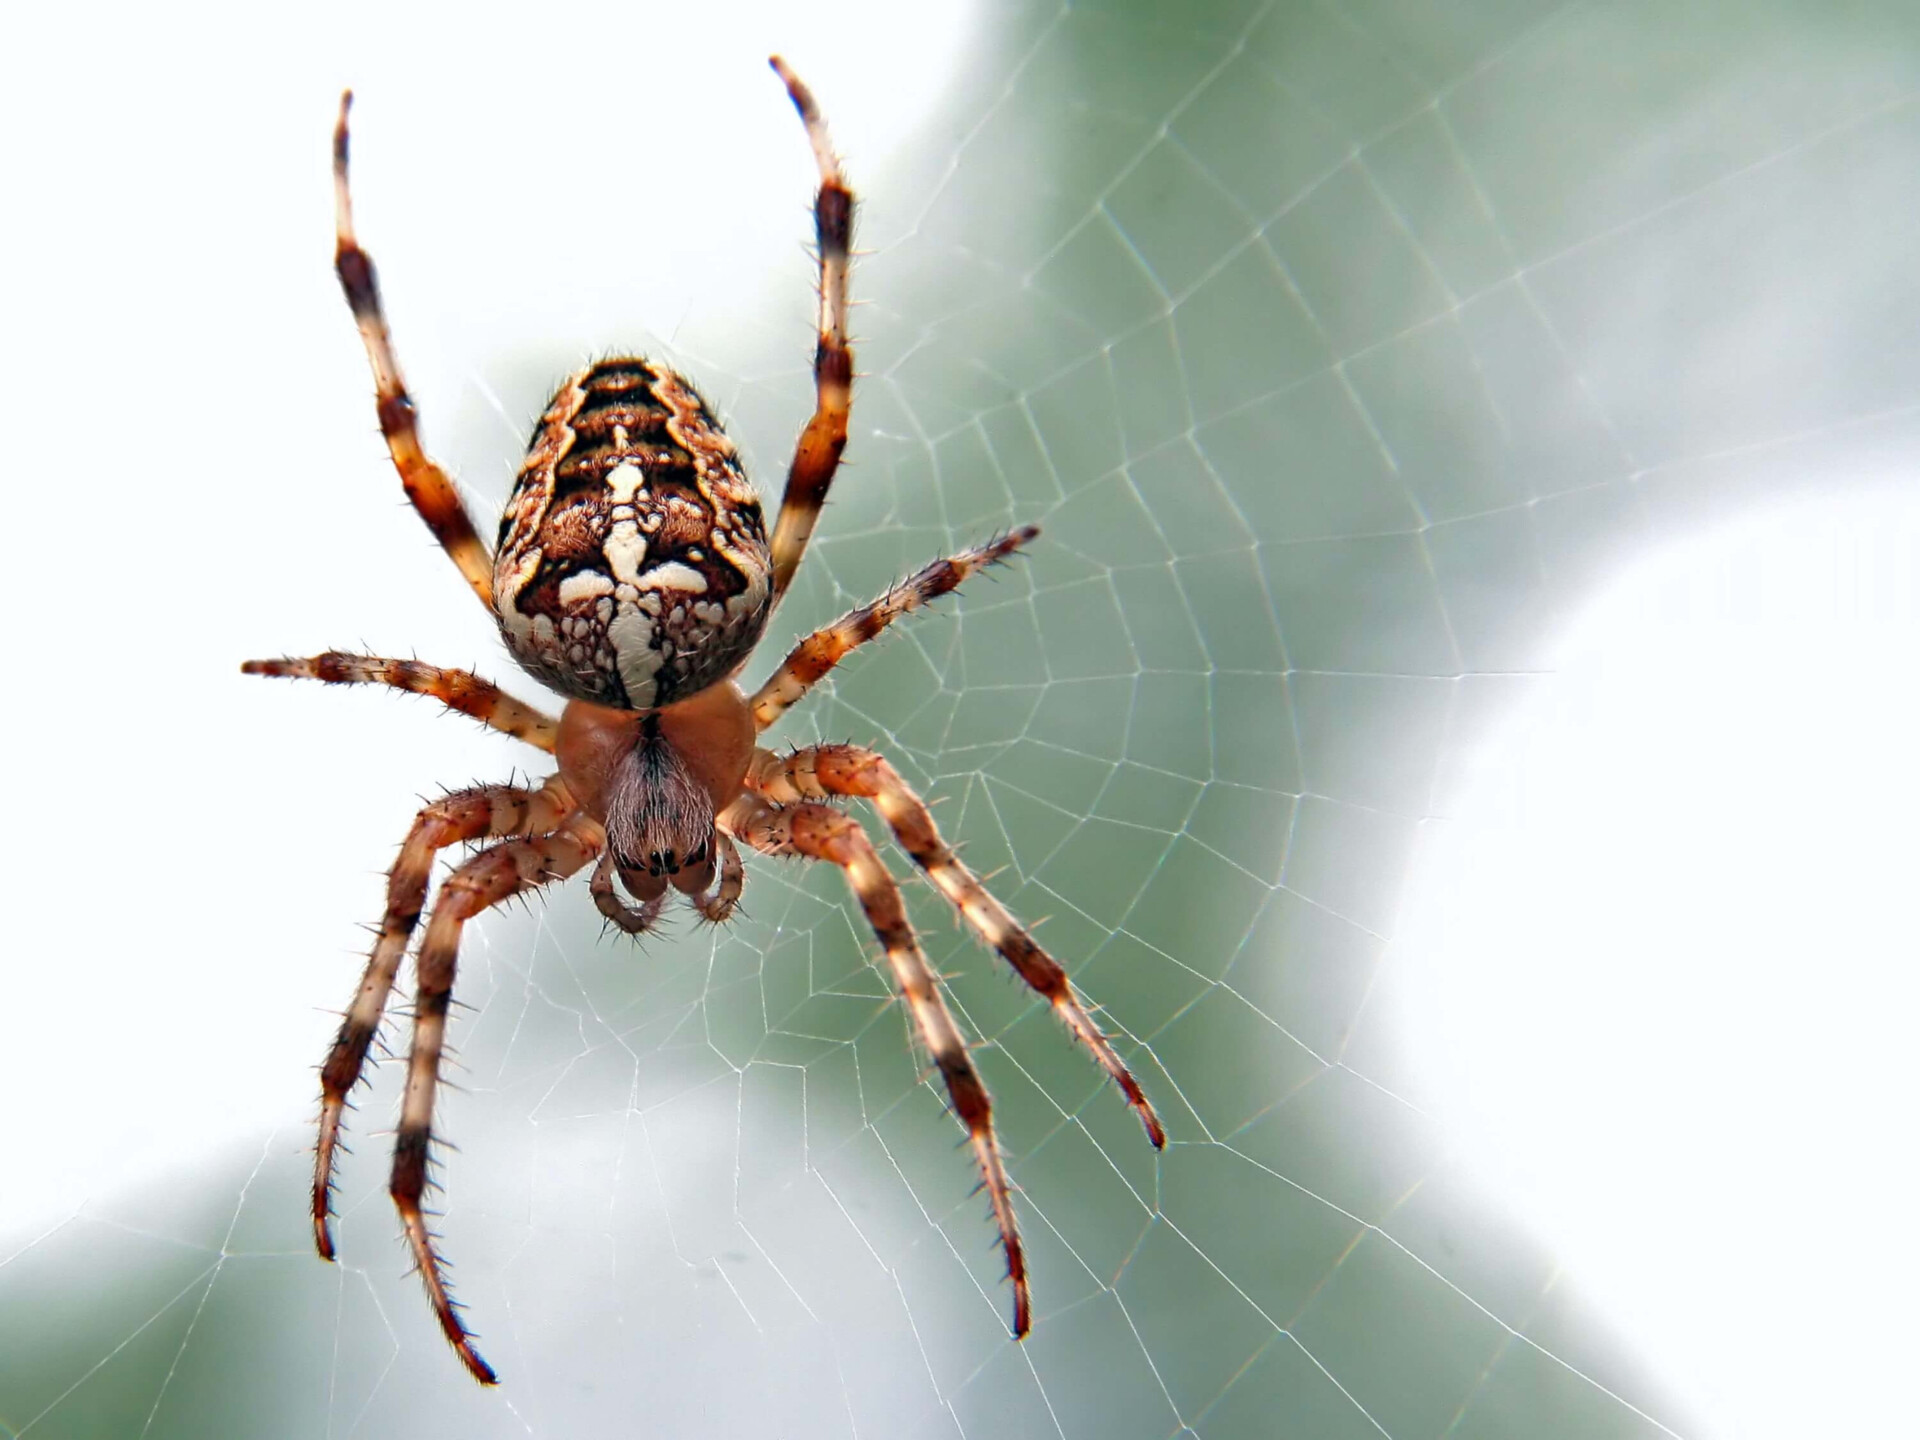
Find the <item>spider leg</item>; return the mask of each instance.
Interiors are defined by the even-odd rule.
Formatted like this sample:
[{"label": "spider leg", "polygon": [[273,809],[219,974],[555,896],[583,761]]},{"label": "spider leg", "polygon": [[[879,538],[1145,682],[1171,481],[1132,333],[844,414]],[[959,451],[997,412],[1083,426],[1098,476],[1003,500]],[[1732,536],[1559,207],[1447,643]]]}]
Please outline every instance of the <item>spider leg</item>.
[{"label": "spider leg", "polygon": [[314,657],[248,660],[241,667],[242,673],[291,678],[310,678],[337,684],[378,684],[431,696],[453,710],[471,717],[488,726],[551,753],[555,746],[559,721],[512,697],[489,682],[466,671],[433,666],[414,661],[329,652]]},{"label": "spider leg", "polygon": [[336,221],[336,271],[359,330],[376,379],[379,424],[409,500],[484,604],[492,611],[492,559],[446,473],[425,454],[419,436],[414,403],[407,390],[392,346],[372,259],[359,245],[354,231],[349,180],[349,91],[342,94],[333,147]]},{"label": "spider leg", "polygon": [[1032,989],[1045,998],[1076,1039],[1084,1044],[1137,1113],[1154,1148],[1165,1148],[1166,1132],[1140,1086],[1076,994],[1063,967],[1041,947],[958,858],[942,838],[925,803],[881,754],[851,745],[827,744],[801,749],[784,758],[760,749],[749,771],[748,785],[776,804],[853,795],[870,801],[889,825],[897,841],[984,942],[996,951]]},{"label": "spider leg", "polygon": [[1023,1338],[1030,1330],[1031,1312],[1025,1257],[1011,1201],[1011,1187],[992,1127],[990,1096],[972,1060],[964,1038],[941,995],[938,979],[921,949],[908,920],[901,892],[856,819],[826,804],[804,802],[780,808],[763,802],[728,809],[724,822],[740,840],[764,854],[824,859],[842,868],[886,954],[894,979],[929,1055],[942,1074],[954,1111],[967,1131],[1000,1234],[1014,1291],[1014,1336]]},{"label": "spider leg", "polygon": [[847,332],[849,260],[854,199],[835,155],[825,122],[811,93],[778,55],[769,62],[784,83],[804,124],[819,168],[820,180],[815,203],[820,298],[815,362],[816,408],[797,443],[771,544],[774,603],[785,593],[799,565],[846,444],[854,365]]},{"label": "spider leg", "polygon": [[322,1090],[311,1199],[311,1208],[317,1252],[327,1260],[336,1258],[330,1224],[334,1186],[333,1170],[347,1098],[362,1074],[396,976],[425,901],[432,861],[436,851],[463,841],[550,831],[574,810],[573,801],[556,777],[537,790],[506,786],[478,787],[449,795],[420,810],[389,874],[387,904],[379,936],[355,995],[321,1070]]},{"label": "spider leg", "polygon": [[484,1384],[496,1384],[496,1374],[474,1347],[473,1337],[456,1308],[422,1203],[429,1181],[433,1109],[462,932],[468,919],[522,891],[539,887],[578,871],[597,855],[605,841],[596,825],[574,819],[552,834],[502,841],[464,863],[444,882],[416,962],[417,984],[408,1072],[394,1148],[390,1192],[404,1224],[407,1240],[442,1331],[474,1378]]},{"label": "spider leg", "polygon": [[1010,555],[1039,534],[1037,525],[1020,528],[990,543],[936,561],[871,602],[801,640],[752,698],[751,705],[757,730],[767,729],[854,649],[878,637],[892,622],[959,587],[971,574]]}]

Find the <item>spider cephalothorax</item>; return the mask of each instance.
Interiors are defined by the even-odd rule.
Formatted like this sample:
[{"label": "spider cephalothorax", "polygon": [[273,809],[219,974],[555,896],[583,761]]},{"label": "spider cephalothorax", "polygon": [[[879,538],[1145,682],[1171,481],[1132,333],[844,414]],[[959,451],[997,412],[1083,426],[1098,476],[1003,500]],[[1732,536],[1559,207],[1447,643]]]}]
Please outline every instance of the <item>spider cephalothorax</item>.
[{"label": "spider cephalothorax", "polygon": [[348,1094],[360,1078],[426,901],[433,857],[454,844],[482,844],[442,885],[418,951],[412,1036],[389,1187],[441,1328],[477,1380],[495,1381],[452,1299],[423,1204],[434,1137],[432,1121],[463,924],[502,900],[594,866],[589,889],[602,915],[629,934],[650,930],[675,891],[716,924],[730,917],[745,884],[739,844],[768,855],[825,860],[843,869],[973,1148],[1006,1257],[1018,1337],[1032,1322],[1025,1258],[985,1086],[908,919],[900,892],[860,825],[833,801],[868,800],[902,848],[977,935],[1042,996],[1117,1085],[1159,1148],[1165,1133],[1139,1085],[1075,994],[1066,974],[951,851],[921,800],[880,753],[848,745],[814,745],[776,756],[757,737],[856,647],[1035,537],[1032,525],[939,561],[800,642],[750,698],[734,682],[799,565],[845,444],[853,371],[845,324],[852,199],[811,95],[778,58],[772,61],[805,123],[821,174],[814,208],[821,280],[815,411],[797,443],[773,534],[719,424],[685,378],[657,362],[631,357],[603,360],[567,378],[541,417],[489,553],[446,474],[425,454],[388,333],[374,272],[351,223],[346,96],[335,132],[336,268],[375,373],[381,428],[410,500],[493,616],[518,663],[569,701],[557,721],[466,672],[349,653],[245,663],[246,672],[387,685],[425,694],[554,755],[558,772],[540,786],[484,786],[451,794],[420,811],[391,871],[379,938],[325,1063],[312,1193],[316,1248],[332,1259],[333,1171]]},{"label": "spider cephalothorax", "polygon": [[606,890],[608,873],[617,873],[627,892],[645,906],[663,899],[668,887],[699,897],[713,881],[716,864],[731,855],[730,870],[739,867],[730,839],[716,832],[716,817],[740,796],[755,750],[755,727],[745,698],[731,681],[723,681],[676,705],[657,711],[633,713],[575,700],[563,712],[554,749],[561,777],[581,809],[604,828],[608,840],[600,864],[596,897],[608,918],[637,933],[642,929]]}]

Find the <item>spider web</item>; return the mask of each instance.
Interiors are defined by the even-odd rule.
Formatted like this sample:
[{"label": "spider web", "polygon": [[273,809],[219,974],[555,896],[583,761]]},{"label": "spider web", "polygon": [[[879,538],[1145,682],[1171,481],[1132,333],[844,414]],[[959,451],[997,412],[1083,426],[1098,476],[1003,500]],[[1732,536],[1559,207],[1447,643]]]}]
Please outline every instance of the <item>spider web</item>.
[{"label": "spider web", "polygon": [[[1884,1428],[1913,1325],[1874,1299],[1920,1279],[1904,1224],[1914,1086],[1894,1017],[1912,1014],[1911,942],[1884,913],[1914,842],[1847,813],[1780,810],[1787,787],[1919,799],[1910,761],[1917,535],[1911,510],[1874,509],[1920,458],[1920,211],[1920,29],[1904,7],[1213,4],[1001,5],[910,36],[882,11],[846,15],[848,55],[798,36],[787,51],[823,97],[864,200],[853,463],[753,675],[794,638],[932,556],[1026,520],[1046,527],[1032,554],[863,654],[775,732],[784,743],[849,738],[884,749],[1094,1002],[1170,1126],[1164,1157],[1046,1011],[916,883],[908,899],[992,1087],[1032,1257],[1036,1328],[1018,1347],[975,1175],[836,871],[751,861],[744,916],[634,948],[604,941],[578,887],[469,929],[442,1231],[503,1391],[478,1392],[446,1353],[395,1245],[381,1153],[400,1066],[384,1065],[354,1122],[336,1268],[306,1248],[306,1073],[354,970],[342,917],[376,914],[378,882],[354,873],[404,826],[410,787],[506,776],[503,746],[378,697],[209,687],[201,713],[234,720],[195,771],[242,781],[181,833],[226,867],[231,936],[162,891],[151,950],[121,957],[94,1090],[7,1119],[6,1168],[28,1174],[0,1229],[0,1435],[482,1435],[1699,1436]],[[746,118],[708,143],[671,77],[527,73],[524,26],[374,17],[282,41],[301,61],[158,102],[223,163],[198,192],[245,253],[313,260],[325,166],[310,133],[339,74],[362,87],[360,206],[433,445],[488,510],[551,379],[589,350],[652,335],[711,393],[769,493],[807,408],[805,263],[766,238],[800,233],[805,151],[777,93],[747,98],[767,37],[606,18],[607,37],[748,77],[707,107]],[[233,429],[307,505],[283,547],[243,539],[232,565],[262,610],[180,642],[214,674],[243,654],[348,640],[512,676],[375,481],[365,417],[365,379],[319,263],[253,318],[229,277],[196,334],[330,348],[289,451],[284,370],[234,375]],[[1700,802],[1729,826],[1816,825],[1827,861],[1779,873],[1834,954],[1756,965],[1738,941],[1779,906],[1684,843],[1648,847],[1688,878],[1657,923],[1634,905],[1664,879],[1542,838],[1618,809],[1622,849],[1677,827],[1689,781],[1737,733],[1740,781]],[[1624,693],[1617,652],[1589,664],[1597,615],[1633,612],[1646,639],[1730,613],[1754,643],[1711,655],[1676,643],[1570,762],[1607,783],[1562,792],[1538,777],[1543,713]],[[1847,591],[1750,609],[1741,597],[1811,533]],[[1781,728],[1772,687],[1714,710],[1701,683],[1781,667],[1787,692],[1854,697]],[[71,1035],[21,1041],[15,1106],[75,1066]],[[235,537],[257,536],[260,474],[210,479],[204,457],[177,480],[232,489]],[[235,165],[273,206],[288,153],[286,220],[252,232]],[[1473,848],[1514,793],[1558,813],[1509,824],[1507,850]],[[12,1018],[71,1003],[37,976],[8,980]],[[550,177],[586,136],[631,164]],[[197,614],[236,608],[195,569],[175,598]],[[1482,970],[1491,913],[1523,965]],[[1626,909],[1596,947],[1566,917]],[[290,833],[228,833],[269,806]],[[1795,500],[1763,542],[1736,528]]]}]

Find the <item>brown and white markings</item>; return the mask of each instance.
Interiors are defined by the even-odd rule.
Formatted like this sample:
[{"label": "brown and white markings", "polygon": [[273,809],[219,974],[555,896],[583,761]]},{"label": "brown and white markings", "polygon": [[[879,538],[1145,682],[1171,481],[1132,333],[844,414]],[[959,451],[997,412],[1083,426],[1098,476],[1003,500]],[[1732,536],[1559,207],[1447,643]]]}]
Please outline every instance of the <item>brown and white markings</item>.
[{"label": "brown and white markings", "polygon": [[1014,1335],[1032,1324],[1027,1268],[988,1091],[909,921],[899,887],[859,823],[832,802],[862,798],[970,928],[1043,998],[1110,1076],[1158,1149],[1166,1137],[1149,1101],[1056,962],[965,867],[940,835],[925,804],[879,753],[844,745],[811,746],[780,757],[759,746],[757,737],[855,649],[1037,536],[1031,525],[934,564],[800,642],[749,700],[736,681],[800,563],[846,444],[853,371],[846,326],[853,201],[812,94],[776,56],[771,62],[801,116],[819,168],[815,215],[820,275],[814,413],[798,440],[770,538],[758,499],[717,419],[683,376],[642,356],[605,359],[565,379],[542,414],[489,553],[446,474],[426,455],[388,332],[373,263],[355,236],[348,178],[348,96],[343,96],[334,141],[338,274],[373,368],[381,428],[409,499],[490,612],[516,661],[567,702],[556,720],[465,671],[346,653],[245,662],[246,673],[387,686],[423,694],[555,756],[558,772],[537,787],[484,786],[451,794],[421,809],[391,870],[379,937],[324,1065],[310,1209],[318,1253],[331,1260],[334,1172],[347,1098],[360,1079],[427,899],[433,857],[457,843],[481,847],[442,883],[416,957],[411,1044],[389,1188],[440,1327],[476,1380],[496,1382],[451,1296],[425,1204],[435,1135],[433,1116],[464,923],[490,907],[591,867],[589,895],[608,922],[635,936],[653,928],[676,890],[709,922],[726,921],[744,889],[741,844],[764,854],[827,861],[843,870],[970,1141],[1014,1285]]}]

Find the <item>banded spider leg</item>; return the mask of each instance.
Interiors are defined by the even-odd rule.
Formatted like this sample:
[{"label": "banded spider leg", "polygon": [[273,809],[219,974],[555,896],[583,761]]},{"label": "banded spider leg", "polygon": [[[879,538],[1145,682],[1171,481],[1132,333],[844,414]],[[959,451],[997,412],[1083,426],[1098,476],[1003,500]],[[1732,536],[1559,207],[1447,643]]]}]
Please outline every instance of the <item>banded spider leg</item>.
[{"label": "banded spider leg", "polygon": [[493,559],[446,472],[426,454],[419,436],[416,411],[394,352],[371,256],[359,245],[353,223],[349,168],[349,115],[353,93],[342,94],[333,141],[337,275],[358,328],[375,378],[379,424],[409,500],[490,613],[495,611],[492,585]]},{"label": "banded spider leg", "polygon": [[841,868],[882,946],[896,985],[931,1060],[941,1072],[956,1116],[964,1125],[991,1204],[1014,1289],[1014,1335],[1024,1337],[1031,1327],[1031,1302],[1024,1251],[1012,1205],[1011,1186],[992,1126],[990,1095],[972,1059],[967,1043],[942,996],[939,982],[912,929],[898,885],[855,818],[826,804],[805,801],[781,807],[749,794],[726,812],[724,822],[732,833],[754,849],[771,856],[795,856],[827,861]]},{"label": "banded spider leg", "polygon": [[774,603],[785,595],[803,556],[845,449],[852,396],[853,362],[847,327],[849,269],[854,200],[831,143],[825,121],[811,92],[777,55],[769,63],[783,81],[807,131],[821,176],[814,207],[819,270],[819,311],[815,360],[816,409],[796,444],[771,545]]},{"label": "banded spider leg", "polygon": [[499,842],[462,864],[442,885],[416,961],[417,980],[412,1035],[400,1121],[394,1145],[390,1190],[441,1330],[472,1375],[483,1384],[495,1384],[498,1377],[479,1352],[453,1298],[423,1205],[434,1139],[432,1121],[461,936],[467,920],[517,894],[563,879],[593,861],[605,844],[605,835],[594,822],[576,813],[551,834]]}]

